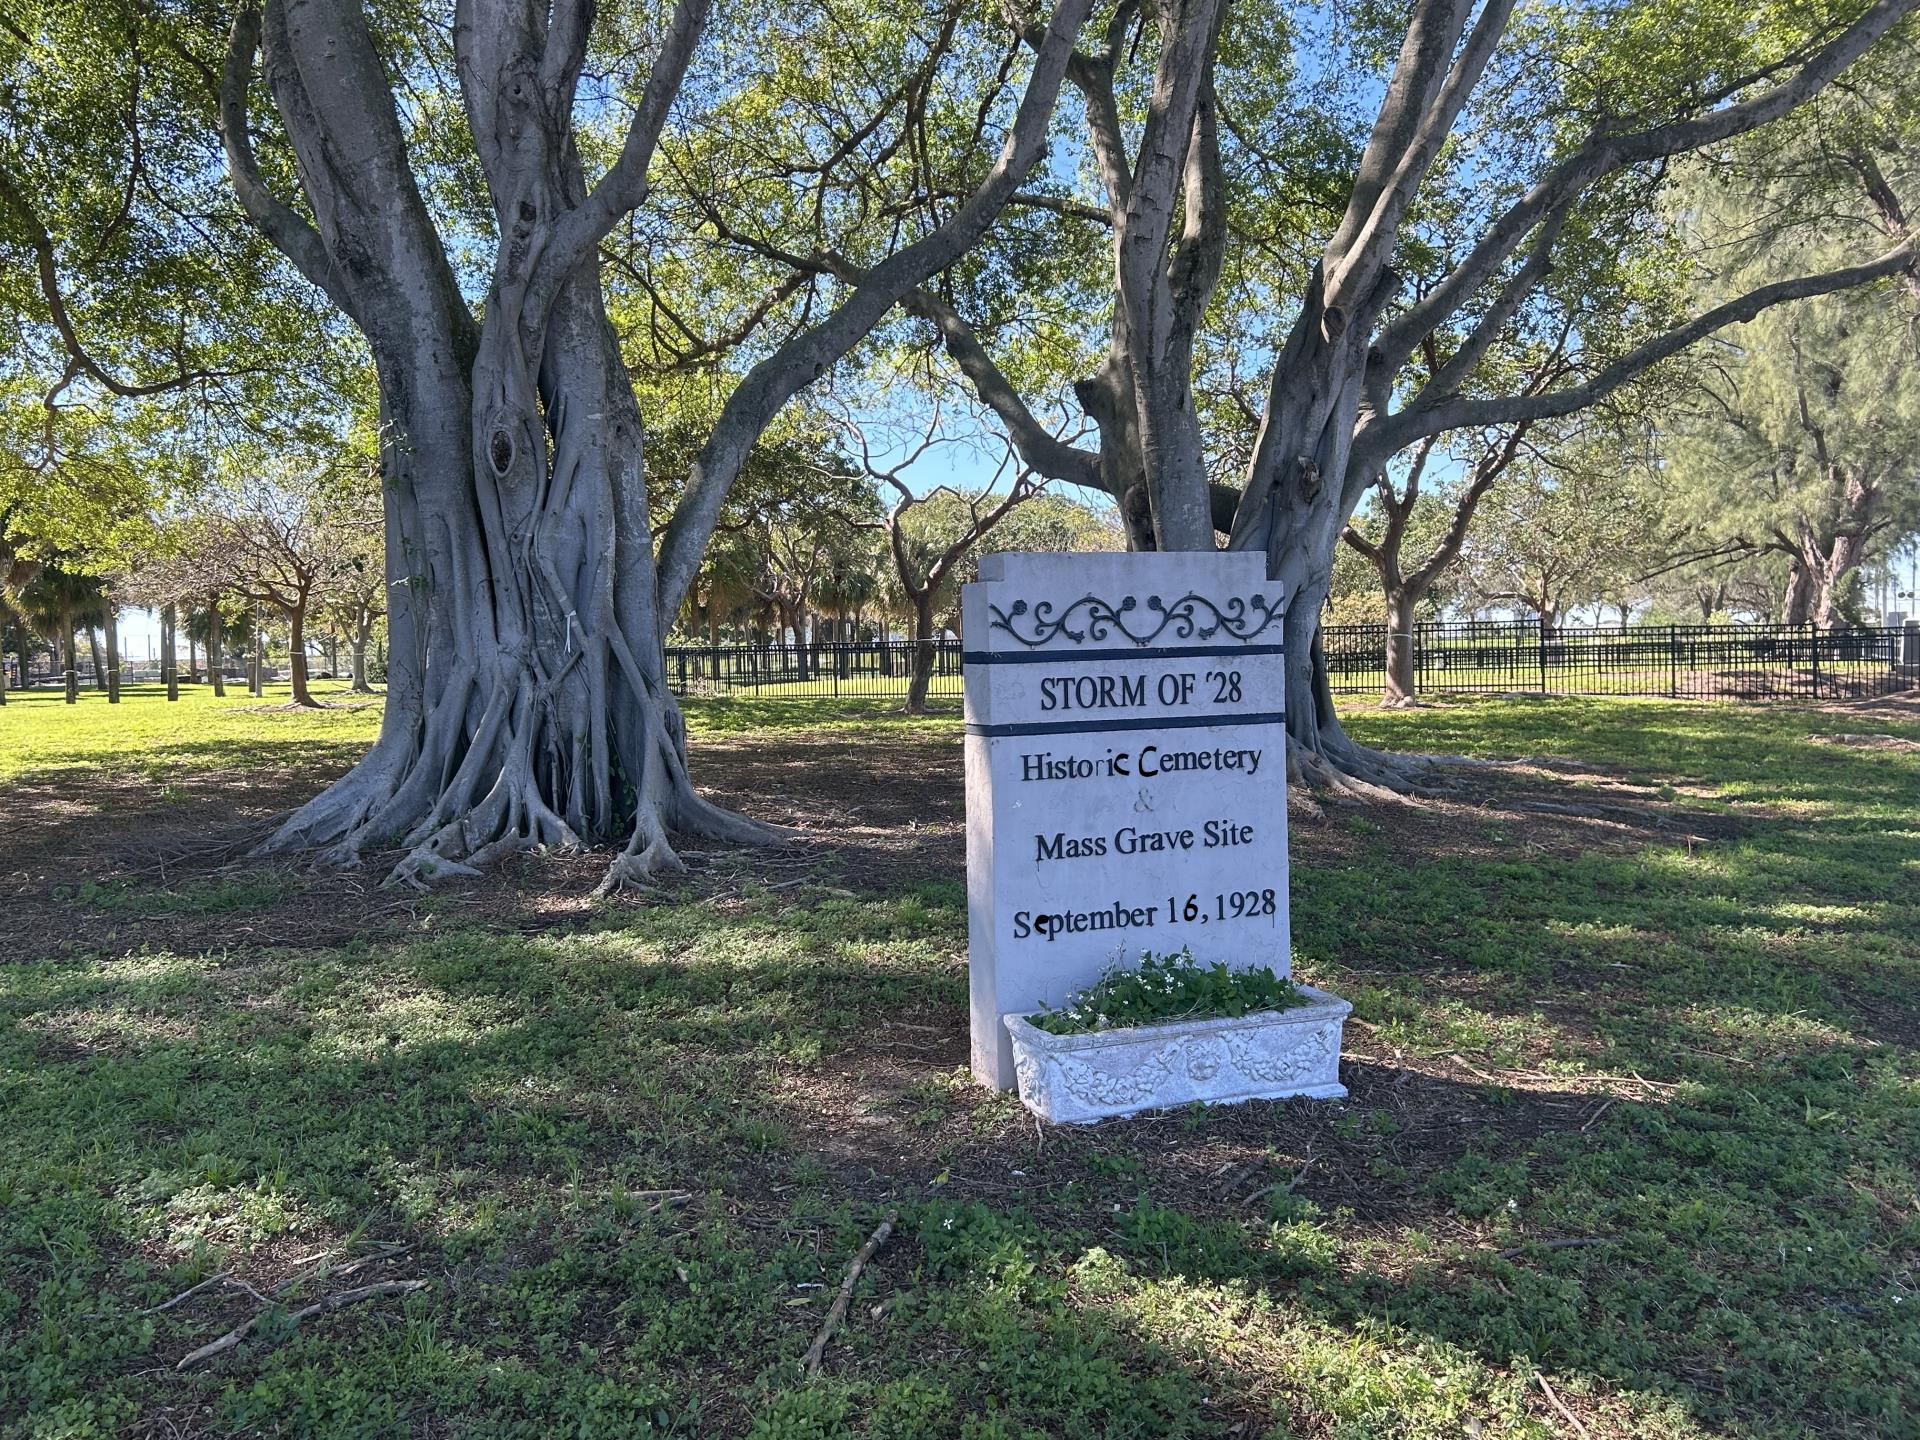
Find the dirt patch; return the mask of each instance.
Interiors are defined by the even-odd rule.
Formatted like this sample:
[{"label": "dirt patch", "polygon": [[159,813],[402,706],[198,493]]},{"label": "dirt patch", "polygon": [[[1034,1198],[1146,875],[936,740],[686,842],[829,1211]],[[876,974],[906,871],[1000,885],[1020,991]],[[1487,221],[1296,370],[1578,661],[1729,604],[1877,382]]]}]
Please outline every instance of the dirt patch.
[{"label": "dirt patch", "polygon": [[1872,715],[1907,723],[1920,723],[1920,687],[1902,691],[1858,699],[1840,700],[1819,704],[1812,707],[1823,713],[1846,715]]},{"label": "dirt patch", "polygon": [[[0,892],[9,903],[11,953],[23,958],[62,953],[117,953],[143,946],[189,951],[239,944],[306,948],[405,936],[429,916],[528,932],[564,927],[588,916],[608,852],[524,857],[498,867],[482,882],[453,882],[425,897],[381,886],[393,855],[345,872],[288,860],[252,861],[245,855],[283,815],[346,769],[351,756],[245,771],[175,774],[164,789],[124,775],[17,784],[9,798],[9,823],[0,834]],[[694,857],[690,891],[720,899],[749,881],[783,885],[815,879],[877,896],[964,878],[964,790],[958,737],[890,735],[883,731],[852,737],[803,733],[706,739],[695,745],[695,776],[715,801],[800,831],[800,840],[782,851]],[[1294,857],[1305,868],[1340,863],[1364,850],[1415,863],[1423,857],[1567,854],[1634,847],[1653,839],[1696,846],[1740,834],[1752,819],[1716,814],[1689,803],[1706,797],[1675,793],[1672,799],[1604,772],[1516,763],[1460,771],[1458,792],[1405,802],[1298,809],[1291,816]]]},{"label": "dirt patch", "polygon": [[1920,751],[1920,741],[1888,734],[1860,733],[1838,733],[1834,734],[1815,734],[1807,737],[1811,742],[1853,748],[1904,751]]}]

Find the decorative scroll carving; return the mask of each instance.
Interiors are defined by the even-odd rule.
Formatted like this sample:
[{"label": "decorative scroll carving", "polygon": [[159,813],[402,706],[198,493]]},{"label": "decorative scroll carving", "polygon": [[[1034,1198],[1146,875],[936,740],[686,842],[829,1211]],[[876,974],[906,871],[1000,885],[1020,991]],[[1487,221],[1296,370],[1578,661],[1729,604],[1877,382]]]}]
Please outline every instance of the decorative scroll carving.
[{"label": "decorative scroll carving", "polygon": [[1191,591],[1170,603],[1151,593],[1142,604],[1139,596],[1126,594],[1117,604],[1089,593],[1056,612],[1052,601],[1015,601],[1006,609],[989,604],[989,628],[1005,632],[1025,647],[1038,648],[1062,636],[1075,644],[1106,641],[1115,634],[1145,648],[1167,633],[1179,641],[1208,640],[1221,635],[1248,644],[1284,619],[1286,605],[1260,594],[1219,602]]}]

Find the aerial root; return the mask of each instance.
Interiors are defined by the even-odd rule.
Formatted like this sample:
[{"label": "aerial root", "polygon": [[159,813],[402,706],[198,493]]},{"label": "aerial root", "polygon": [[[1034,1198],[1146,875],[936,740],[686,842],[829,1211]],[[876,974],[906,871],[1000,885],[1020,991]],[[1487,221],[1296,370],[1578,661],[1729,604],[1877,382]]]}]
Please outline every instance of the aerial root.
[{"label": "aerial root", "polygon": [[361,762],[326,790],[294,811],[263,841],[250,852],[253,858],[299,850],[319,850],[321,863],[349,866],[357,863],[366,841],[367,821],[393,792],[395,772],[401,767],[397,759],[379,744]]},{"label": "aerial root", "polygon": [[661,857],[652,846],[648,851],[637,853],[623,852],[612,861],[600,882],[591,893],[593,899],[603,899],[618,894],[634,894],[653,897],[665,894],[665,886],[658,882],[668,876],[684,872],[685,866],[674,857],[671,861]]},{"label": "aerial root", "polygon": [[1451,787],[1442,776],[1440,764],[1431,757],[1416,755],[1393,755],[1349,742],[1326,749],[1315,749],[1290,738],[1288,745],[1288,781],[1309,793],[1301,797],[1311,804],[1318,798],[1341,803],[1416,803],[1416,798],[1440,795]]},{"label": "aerial root", "polygon": [[636,849],[631,845],[613,860],[602,880],[592,893],[595,899],[629,891],[649,895],[662,894],[660,881],[685,874],[688,867],[680,855],[676,853],[663,833],[656,833],[644,846]]},{"label": "aerial root", "polygon": [[[384,883],[423,891],[451,877],[475,877],[496,861],[524,851],[584,850],[583,839],[541,792],[531,748],[537,733],[523,707],[497,687],[456,765],[444,744],[383,740],[352,772],[290,816],[254,853],[313,850],[321,863],[350,867],[396,843],[404,852]],[[697,795],[686,772],[683,742],[675,729],[654,718],[649,739],[650,753],[627,845],[609,866],[596,895],[628,889],[656,892],[664,881],[685,874],[692,851],[676,852],[668,833],[724,845],[779,846],[800,838],[801,832],[740,816]],[[434,703],[434,717],[449,721],[472,697],[471,666]]]},{"label": "aerial root", "polygon": [[675,784],[674,809],[676,828],[708,840],[745,846],[770,847],[786,845],[804,838],[804,832],[796,828],[755,820],[726,809],[700,797],[682,775]]},{"label": "aerial root", "polygon": [[584,848],[577,834],[542,800],[528,775],[510,770],[502,775],[486,798],[469,814],[446,822],[425,839],[418,839],[388,877],[386,883],[423,890],[435,882],[457,876],[478,877],[486,866],[514,854],[554,850],[573,851]]}]

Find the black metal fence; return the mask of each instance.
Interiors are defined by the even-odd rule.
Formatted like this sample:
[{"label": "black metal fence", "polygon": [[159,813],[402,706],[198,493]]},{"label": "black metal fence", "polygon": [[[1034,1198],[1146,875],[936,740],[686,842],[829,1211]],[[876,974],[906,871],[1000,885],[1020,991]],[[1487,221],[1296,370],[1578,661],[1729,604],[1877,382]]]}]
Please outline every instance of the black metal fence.
[{"label": "black metal fence", "polygon": [[[918,642],[908,640],[767,645],[667,646],[666,660],[669,683],[675,694],[701,696],[745,695],[795,699],[906,698]],[[962,694],[960,641],[948,638],[933,642],[929,699],[958,700]]]},{"label": "black metal fence", "polygon": [[[1606,695],[1711,700],[1850,698],[1920,689],[1920,631],[1890,627],[1833,628],[1721,625],[1561,627],[1545,634],[1538,621],[1467,621],[1419,624],[1411,638],[1416,689],[1420,693]],[[769,645],[671,645],[665,650],[669,683],[680,696],[746,696],[803,700],[847,698],[903,699],[907,693],[917,644],[909,640]],[[1325,626],[1322,636],[1331,688],[1338,694],[1378,693],[1385,687],[1385,626]],[[945,638],[933,643],[929,698],[952,701],[961,697],[961,641]]]},{"label": "black metal fence", "polygon": [[[1774,625],[1631,625],[1543,628],[1538,621],[1422,623],[1410,638],[1418,693],[1512,693],[1639,696],[1710,700],[1852,698],[1920,688],[1920,634],[1894,627],[1817,628]],[[1342,694],[1377,692],[1384,688],[1387,635],[1383,626],[1326,626],[1323,640],[1331,689]]]}]

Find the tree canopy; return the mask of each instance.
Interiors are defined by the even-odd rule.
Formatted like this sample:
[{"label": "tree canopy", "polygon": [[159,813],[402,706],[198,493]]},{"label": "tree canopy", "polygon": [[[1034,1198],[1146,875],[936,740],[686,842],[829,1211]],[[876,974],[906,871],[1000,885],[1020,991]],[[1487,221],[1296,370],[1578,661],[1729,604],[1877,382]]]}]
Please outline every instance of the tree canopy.
[{"label": "tree canopy", "polygon": [[[0,30],[10,129],[0,137],[0,302],[20,322],[1,359],[6,563],[32,545],[122,544],[79,516],[164,512],[164,487],[202,483],[218,450],[373,432],[380,452],[392,658],[385,730],[363,765],[287,823],[273,844],[326,846],[342,860],[398,841],[397,878],[419,882],[526,846],[627,838],[608,883],[643,883],[678,866],[668,831],[747,841],[769,833],[694,792],[660,644],[705,584],[789,585],[818,547],[796,549],[776,582],[773,553],[848,477],[787,462],[810,450],[808,404],[886,409],[901,384],[970,394],[1031,476],[1105,493],[1133,547],[1258,549],[1290,593],[1288,721],[1297,769],[1315,778],[1392,777],[1393,767],[1345,739],[1311,657],[1339,540],[1361,499],[1406,453],[1468,435],[1495,446],[1629,396],[1744,324],[1793,325],[1787,306],[1914,277],[1908,96],[1914,1],[1440,0],[1334,9],[1287,0],[1060,0],[1049,10],[676,0],[672,7],[564,0],[263,0],[230,8],[183,0],[14,0]],[[1739,264],[1700,265],[1702,221],[1748,199],[1784,217],[1794,243],[1752,246]],[[725,554],[743,526],[759,531],[757,569]],[[31,516],[37,476],[76,496]],[[123,506],[115,475],[148,499]]]}]

